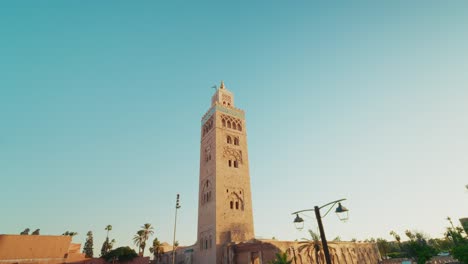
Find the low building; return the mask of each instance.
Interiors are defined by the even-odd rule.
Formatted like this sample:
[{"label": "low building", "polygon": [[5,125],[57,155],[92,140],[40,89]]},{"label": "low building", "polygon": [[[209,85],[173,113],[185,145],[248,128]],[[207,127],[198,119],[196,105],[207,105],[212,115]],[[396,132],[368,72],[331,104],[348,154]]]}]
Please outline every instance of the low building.
[{"label": "low building", "polygon": [[80,252],[80,244],[71,243],[72,238],[68,236],[32,235],[0,235],[0,264],[56,264],[76,262],[82,261],[86,259],[85,255]]},{"label": "low building", "polygon": [[[325,263],[325,257],[322,247],[317,252],[312,244],[309,248],[303,242],[293,241],[263,240],[254,239],[246,242],[232,242],[222,246],[222,257],[220,264],[265,264],[275,259],[276,253],[285,252],[293,264]],[[328,244],[331,259],[333,264],[376,264],[382,260],[376,243],[337,242],[331,240]],[[187,264],[200,263],[200,259],[195,250],[195,246],[176,249],[176,264]],[[164,264],[172,264],[172,256],[168,251],[159,263]]]}]

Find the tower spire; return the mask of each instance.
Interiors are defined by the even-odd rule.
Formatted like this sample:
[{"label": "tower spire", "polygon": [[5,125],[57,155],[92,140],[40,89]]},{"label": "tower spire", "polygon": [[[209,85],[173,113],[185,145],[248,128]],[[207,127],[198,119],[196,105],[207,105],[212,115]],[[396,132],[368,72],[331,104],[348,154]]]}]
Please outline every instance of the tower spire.
[{"label": "tower spire", "polygon": [[213,107],[216,103],[217,104],[227,107],[233,108],[234,106],[234,96],[225,86],[224,81],[221,81],[221,82],[218,89],[217,89],[212,97],[211,104]]}]

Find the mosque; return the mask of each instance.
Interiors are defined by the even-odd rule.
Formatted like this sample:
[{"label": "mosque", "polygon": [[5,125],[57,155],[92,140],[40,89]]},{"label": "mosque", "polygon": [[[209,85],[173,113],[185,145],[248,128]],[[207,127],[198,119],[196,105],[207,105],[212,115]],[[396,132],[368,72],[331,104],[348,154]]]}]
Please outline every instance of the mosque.
[{"label": "mosque", "polygon": [[[234,100],[234,94],[227,89],[222,81],[211,99],[211,107],[203,116],[201,122],[200,166],[199,179],[198,217],[197,240],[196,244],[188,247],[179,247],[176,252],[175,263],[186,264],[265,264],[274,259],[277,252],[286,252],[294,264],[317,263],[316,258],[320,259],[320,263],[325,263],[322,250],[312,253],[308,250],[300,250],[301,242],[293,241],[263,240],[255,239],[250,181],[246,122],[244,111],[235,107]],[[348,264],[377,264],[381,258],[376,243],[333,242],[329,242],[330,253],[333,263]],[[173,263],[171,253],[167,252],[161,263],[168,264]]]}]

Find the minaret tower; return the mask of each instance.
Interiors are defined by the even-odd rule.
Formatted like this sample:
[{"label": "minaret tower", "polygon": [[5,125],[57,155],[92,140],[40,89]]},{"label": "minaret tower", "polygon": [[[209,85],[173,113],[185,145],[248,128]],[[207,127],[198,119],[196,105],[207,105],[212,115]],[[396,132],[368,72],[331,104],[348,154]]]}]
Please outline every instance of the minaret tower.
[{"label": "minaret tower", "polygon": [[244,111],[234,107],[234,95],[226,89],[222,81],[220,86],[212,97],[210,110],[202,117],[201,129],[199,195],[197,255],[196,263],[213,264],[225,263],[228,256],[223,250],[223,245],[232,242],[246,241],[254,238],[254,232],[248,157],[246,128]]}]

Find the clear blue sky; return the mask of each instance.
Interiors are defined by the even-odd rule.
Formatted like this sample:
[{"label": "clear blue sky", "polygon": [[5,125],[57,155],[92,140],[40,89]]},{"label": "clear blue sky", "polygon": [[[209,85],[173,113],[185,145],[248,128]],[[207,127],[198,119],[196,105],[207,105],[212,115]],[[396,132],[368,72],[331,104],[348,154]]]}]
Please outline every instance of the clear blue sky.
[{"label": "clear blue sky", "polygon": [[[0,233],[18,233],[27,227],[41,230],[42,234],[60,234],[67,230],[79,232],[74,242],[84,243],[87,230],[95,232],[95,255],[101,248],[107,223],[113,225],[111,237],[117,239],[117,246],[131,245],[131,239],[142,224],[149,222],[156,227],[156,236],[162,241],[172,242],[175,194],[181,193],[177,240],[186,245],[196,241],[200,127],[201,117],[209,107],[214,85],[223,80],[236,97],[236,105],[246,111],[255,229],[258,237],[292,240],[305,237],[307,233],[294,230],[291,212],[346,197],[351,219],[344,225],[333,215],[326,216],[324,223],[329,239],[340,236],[344,239],[378,237],[390,239],[389,231],[420,230],[433,237],[441,237],[447,224],[444,218],[468,216],[468,194],[464,187],[468,182],[468,5],[465,1],[233,1],[4,1],[0,5]],[[307,218],[306,227],[316,230],[316,221]]]}]

